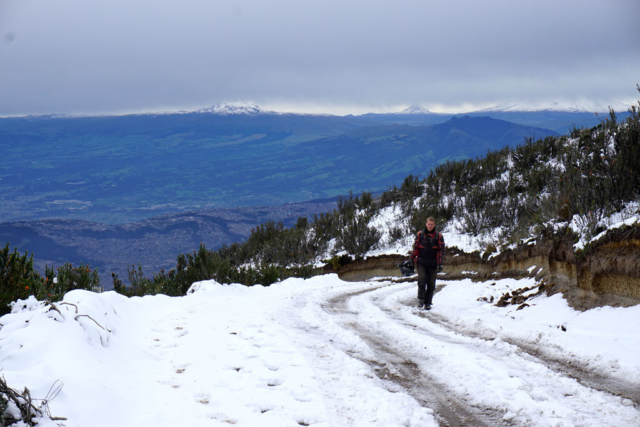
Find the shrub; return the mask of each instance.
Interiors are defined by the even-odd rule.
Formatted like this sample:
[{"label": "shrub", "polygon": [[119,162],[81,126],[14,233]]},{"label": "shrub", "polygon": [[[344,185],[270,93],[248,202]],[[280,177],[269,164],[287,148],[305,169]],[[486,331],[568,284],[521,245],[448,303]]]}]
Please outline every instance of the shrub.
[{"label": "shrub", "polygon": [[9,304],[19,299],[27,299],[31,294],[39,300],[60,301],[68,291],[79,289],[101,292],[100,282],[97,269],[91,270],[88,265],[82,264],[77,268],[68,263],[57,269],[57,277],[53,268],[46,267],[45,277],[41,277],[33,265],[33,253],[29,257],[28,252],[21,256],[15,248],[13,253],[9,251],[9,243],[0,252],[0,315],[10,312]]},{"label": "shrub", "polygon": [[361,257],[368,251],[374,247],[378,242],[381,236],[380,231],[369,226],[370,217],[360,214],[347,219],[345,226],[340,232],[337,241],[338,245],[351,254],[357,257]]},{"label": "shrub", "polygon": [[371,193],[369,192],[363,192],[359,198],[355,200],[357,200],[357,204],[360,209],[367,211],[372,209],[374,204],[374,200]]},{"label": "shrub", "polygon": [[9,251],[9,243],[0,252],[0,316],[10,312],[9,305],[12,301],[19,299],[26,299],[30,295],[34,295],[37,290],[41,293],[44,288],[44,281],[33,267],[33,253],[30,257],[26,252],[21,256],[15,248],[13,253]]},{"label": "shrub", "polygon": [[[61,267],[57,269],[57,279],[52,287],[52,296],[57,299],[61,299],[67,291],[79,289],[97,292],[101,292],[102,290],[98,273],[98,269],[91,270],[87,264],[81,264],[77,267],[73,267],[70,263],[66,263]],[[53,269],[47,269],[47,277],[53,277]]]},{"label": "shrub", "polygon": [[402,227],[392,226],[391,227],[389,231],[390,237],[390,241],[393,242],[399,240],[405,236],[406,234],[405,230],[402,229]]}]

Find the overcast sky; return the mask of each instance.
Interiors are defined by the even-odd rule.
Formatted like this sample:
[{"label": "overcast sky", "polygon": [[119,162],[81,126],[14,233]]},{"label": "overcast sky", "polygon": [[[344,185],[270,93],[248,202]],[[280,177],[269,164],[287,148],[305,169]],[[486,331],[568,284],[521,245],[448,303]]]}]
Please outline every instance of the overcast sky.
[{"label": "overcast sky", "polygon": [[640,0],[482,0],[455,1],[297,0],[0,0],[0,115],[63,113],[93,114],[197,109],[225,101],[251,101],[266,109],[343,114],[350,113],[397,111],[415,103],[436,111],[470,110],[511,101],[593,103],[608,105],[618,101],[631,103],[639,99],[635,84],[640,83]]}]

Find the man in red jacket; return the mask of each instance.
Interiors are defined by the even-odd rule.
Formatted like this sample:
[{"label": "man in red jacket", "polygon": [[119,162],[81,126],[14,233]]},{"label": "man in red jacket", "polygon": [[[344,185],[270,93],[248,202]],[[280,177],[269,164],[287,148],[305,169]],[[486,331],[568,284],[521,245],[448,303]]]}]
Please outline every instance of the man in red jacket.
[{"label": "man in red jacket", "polygon": [[418,275],[418,297],[420,300],[420,306],[424,305],[425,310],[431,309],[436,280],[437,273],[442,271],[443,259],[443,254],[445,246],[443,237],[441,233],[437,232],[434,217],[429,217],[426,222],[426,228],[418,232],[416,238],[413,248],[412,258],[417,267]]}]

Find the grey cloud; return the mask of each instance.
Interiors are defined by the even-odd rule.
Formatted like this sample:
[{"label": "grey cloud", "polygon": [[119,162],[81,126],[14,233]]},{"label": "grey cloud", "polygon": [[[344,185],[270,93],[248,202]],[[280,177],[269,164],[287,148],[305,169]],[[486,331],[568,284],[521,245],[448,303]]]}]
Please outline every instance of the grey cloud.
[{"label": "grey cloud", "polygon": [[138,110],[193,108],[231,99],[248,99],[263,103],[278,102],[333,105],[366,105],[490,103],[506,99],[612,99],[633,97],[640,67],[639,29],[634,21],[640,14],[640,3],[636,1],[470,1],[433,2],[401,0],[396,2],[376,1],[219,1],[117,0],[92,2],[66,0],[0,1],[0,32],[5,42],[0,44],[0,87],[0,115],[63,112],[104,112]]}]

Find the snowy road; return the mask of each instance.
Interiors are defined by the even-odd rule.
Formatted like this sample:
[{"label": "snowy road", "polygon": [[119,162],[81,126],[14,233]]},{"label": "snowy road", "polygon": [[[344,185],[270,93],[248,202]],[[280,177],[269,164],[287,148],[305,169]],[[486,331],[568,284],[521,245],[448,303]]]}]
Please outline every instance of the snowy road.
[{"label": "snowy road", "polygon": [[[499,336],[499,332],[482,327],[482,319],[477,319],[477,328],[470,328],[463,323],[456,324],[457,310],[437,302],[446,296],[436,294],[434,310],[427,312],[415,307],[415,283],[399,284],[384,282],[376,285],[362,285],[338,291],[323,299],[320,294],[298,295],[295,306],[305,305],[306,309],[317,314],[317,305],[325,312],[324,325],[313,324],[318,315],[306,316],[311,322],[297,324],[306,334],[315,329],[318,340],[327,339],[339,351],[370,366],[391,392],[401,391],[412,397],[421,405],[432,410],[438,424],[450,426],[483,425],[640,425],[640,417],[636,409],[640,401],[638,383],[621,378],[611,377],[583,364],[579,358],[571,358],[569,352],[559,352],[555,358],[540,348],[541,342]],[[354,417],[344,420],[338,412],[336,425],[347,425]],[[325,390],[329,400],[336,394],[335,387]],[[447,315],[447,310],[454,314],[453,319]]]},{"label": "snowy road", "polygon": [[[361,322],[359,318],[359,308],[364,308],[367,303],[380,307],[390,321],[418,332],[417,326],[405,321],[388,308],[380,306],[381,298],[375,294],[366,300],[361,298],[374,290],[367,290],[340,295],[333,298],[323,308],[329,313],[335,316],[343,327],[351,330],[373,350],[375,358],[364,361],[372,366],[380,379],[391,381],[401,387],[423,405],[434,410],[441,424],[452,426],[483,425],[497,425],[501,416],[494,408],[476,408],[469,405],[445,384],[441,382],[427,369],[423,372],[417,362],[423,357],[421,349],[417,352],[407,348],[393,339],[388,339],[384,331],[366,326],[366,322]],[[354,309],[350,309],[350,304],[353,298],[360,298],[362,301],[354,301]],[[435,336],[425,331],[420,331],[432,337]]]},{"label": "snowy road", "polygon": [[[418,334],[425,334],[439,341],[440,337],[425,330],[420,331],[417,326],[396,315],[389,307],[382,304],[385,294],[399,292],[397,288],[387,289],[376,288],[374,293],[372,289],[339,295],[331,299],[323,308],[329,313],[337,317],[339,323],[345,328],[354,331],[374,352],[375,356],[373,360],[363,360],[373,367],[379,378],[391,381],[404,389],[424,406],[434,410],[440,424],[451,426],[486,425],[498,425],[502,416],[493,408],[480,408],[471,406],[429,371],[429,366],[423,371],[418,363],[423,356],[421,349],[415,350],[407,347],[383,331],[369,326],[359,318],[359,313],[369,305],[379,308],[391,323],[410,328]],[[417,316],[423,316],[428,313],[417,310]],[[408,305],[415,304],[416,300],[410,299]],[[353,308],[349,308],[352,302]]]},{"label": "snowy road", "polygon": [[111,292],[99,294],[75,290],[54,306],[31,300],[21,303],[0,320],[0,367],[9,384],[18,389],[28,385],[33,397],[43,398],[57,379],[65,383],[60,394],[48,404],[53,415],[67,417],[67,421],[42,421],[42,427],[177,426],[282,426],[349,427],[372,426],[640,426],[640,337],[636,330],[640,320],[640,307],[617,308],[607,307],[581,312],[572,311],[560,295],[535,297],[523,311],[514,306],[499,307],[481,300],[500,297],[505,292],[534,285],[530,279],[475,283],[468,280],[440,282],[431,312],[416,308],[416,283],[394,283],[390,281],[347,283],[330,274],[306,280],[291,279],[267,288],[202,282],[186,297],[151,296],[130,299]]}]

